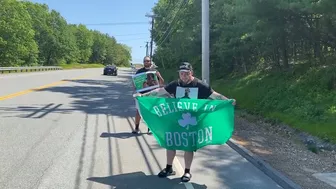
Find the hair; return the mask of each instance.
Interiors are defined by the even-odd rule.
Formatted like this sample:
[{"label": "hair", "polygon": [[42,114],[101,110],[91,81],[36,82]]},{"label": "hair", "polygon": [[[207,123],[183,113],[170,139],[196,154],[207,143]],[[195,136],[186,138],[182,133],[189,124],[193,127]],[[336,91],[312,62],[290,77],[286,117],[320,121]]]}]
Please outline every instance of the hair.
[{"label": "hair", "polygon": [[149,78],[154,79],[155,77],[156,76],[152,73],[148,73],[150,74],[147,74],[147,80]]},{"label": "hair", "polygon": [[149,56],[145,56],[143,59],[144,62],[146,58],[149,58],[151,61],[151,57]]}]

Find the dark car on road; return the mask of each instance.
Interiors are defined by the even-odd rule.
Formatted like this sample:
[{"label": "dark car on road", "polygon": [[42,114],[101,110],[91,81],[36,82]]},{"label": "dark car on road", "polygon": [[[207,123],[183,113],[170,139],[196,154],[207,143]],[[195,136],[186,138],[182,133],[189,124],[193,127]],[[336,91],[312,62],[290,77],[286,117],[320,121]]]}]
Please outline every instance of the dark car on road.
[{"label": "dark car on road", "polygon": [[103,75],[110,75],[117,76],[118,72],[118,68],[114,65],[108,65],[104,68],[103,73]]}]

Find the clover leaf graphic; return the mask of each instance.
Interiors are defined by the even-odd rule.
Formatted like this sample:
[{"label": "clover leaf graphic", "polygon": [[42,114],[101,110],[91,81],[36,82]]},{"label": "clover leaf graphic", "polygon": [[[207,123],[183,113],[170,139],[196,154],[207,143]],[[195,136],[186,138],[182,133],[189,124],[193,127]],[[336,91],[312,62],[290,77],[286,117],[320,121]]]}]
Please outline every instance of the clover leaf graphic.
[{"label": "clover leaf graphic", "polygon": [[182,114],[182,119],[179,119],[178,122],[180,126],[186,128],[188,131],[189,127],[190,126],[196,126],[197,124],[197,122],[196,117],[192,117],[190,113],[186,113]]}]

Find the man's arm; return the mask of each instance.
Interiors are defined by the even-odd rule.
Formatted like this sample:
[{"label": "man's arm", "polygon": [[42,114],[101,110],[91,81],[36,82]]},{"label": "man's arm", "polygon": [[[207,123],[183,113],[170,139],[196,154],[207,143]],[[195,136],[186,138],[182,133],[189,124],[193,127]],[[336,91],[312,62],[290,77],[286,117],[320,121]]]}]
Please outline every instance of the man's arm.
[{"label": "man's arm", "polygon": [[218,93],[219,92],[214,91],[213,92],[209,97],[209,99],[218,100],[227,100],[230,98],[228,98],[223,95]]},{"label": "man's arm", "polygon": [[[229,98],[227,98],[227,97],[223,95],[218,93],[219,92],[214,91],[213,92],[208,98],[208,99],[219,100],[229,100]],[[236,105],[236,101],[234,98],[232,104],[233,105],[235,106]]]},{"label": "man's arm", "polygon": [[159,80],[160,87],[161,86],[165,85],[164,84],[164,80],[159,71],[157,71],[156,74]]},{"label": "man's arm", "polygon": [[[136,91],[136,87],[132,78],[132,82],[133,90]],[[137,70],[134,75],[138,74],[139,72],[139,70]]]},{"label": "man's arm", "polygon": [[133,79],[131,80],[132,86],[134,91],[136,91],[136,87],[134,83]]},{"label": "man's arm", "polygon": [[143,94],[137,94],[134,96],[162,96],[173,97],[169,94],[175,94],[176,86],[176,81],[174,81],[170,82],[167,86],[160,88],[158,88]]},{"label": "man's arm", "polygon": [[163,88],[159,88],[155,89],[146,93],[140,95],[143,96],[158,96],[169,95],[169,93]]}]

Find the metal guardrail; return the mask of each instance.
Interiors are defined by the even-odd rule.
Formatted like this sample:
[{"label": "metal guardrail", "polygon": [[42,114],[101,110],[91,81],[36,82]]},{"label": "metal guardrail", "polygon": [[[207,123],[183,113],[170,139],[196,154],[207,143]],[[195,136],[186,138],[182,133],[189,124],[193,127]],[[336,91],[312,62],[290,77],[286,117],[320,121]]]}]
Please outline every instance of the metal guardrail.
[{"label": "metal guardrail", "polygon": [[57,66],[41,66],[37,67],[0,67],[0,73],[10,72],[8,73],[15,72],[20,72],[37,71],[42,71],[57,70],[61,70],[64,68]]}]

